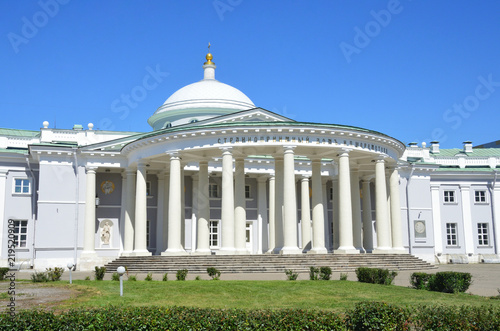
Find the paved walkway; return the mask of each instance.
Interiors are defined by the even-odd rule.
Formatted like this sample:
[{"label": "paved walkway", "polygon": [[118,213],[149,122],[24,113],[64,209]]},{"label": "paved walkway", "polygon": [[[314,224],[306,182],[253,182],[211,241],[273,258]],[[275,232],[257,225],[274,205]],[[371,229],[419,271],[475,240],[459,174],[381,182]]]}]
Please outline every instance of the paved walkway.
[{"label": "paved walkway", "polygon": [[[451,271],[468,272],[472,274],[473,282],[467,293],[484,296],[494,296],[499,295],[498,289],[500,289],[500,264],[451,264],[447,265],[438,265],[436,269],[422,271],[428,273],[433,273],[441,271]],[[235,273],[231,274],[221,274],[221,280],[286,280],[286,275],[283,273]],[[394,285],[410,287],[410,276],[415,270],[409,271],[399,271],[398,276],[395,278]],[[83,280],[87,277],[94,278],[94,272],[72,272],[73,279],[78,279]],[[17,279],[29,279],[32,271],[24,270],[18,273]],[[207,274],[188,274],[187,280],[191,280],[198,276],[202,279],[211,279]],[[353,281],[358,281],[354,272],[348,272],[348,280]],[[305,280],[309,279],[308,273],[300,273],[297,280]],[[340,277],[340,272],[332,272],[332,279],[337,281]],[[153,280],[161,280],[164,274],[153,274]],[[69,280],[69,271],[66,269],[62,277],[63,280]],[[138,280],[142,280],[146,277],[146,273],[135,274]],[[168,280],[175,280],[175,274],[171,272],[168,276]],[[105,279],[111,279],[111,274],[106,274]]]}]

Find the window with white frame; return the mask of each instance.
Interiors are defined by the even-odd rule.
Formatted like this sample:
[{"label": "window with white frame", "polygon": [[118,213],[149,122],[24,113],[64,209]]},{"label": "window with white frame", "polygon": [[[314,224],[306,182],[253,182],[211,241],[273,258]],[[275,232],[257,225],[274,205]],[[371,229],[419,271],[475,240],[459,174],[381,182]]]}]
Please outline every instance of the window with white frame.
[{"label": "window with white frame", "polygon": [[30,180],[25,178],[14,178],[14,193],[19,194],[30,194]]},{"label": "window with white frame", "polygon": [[211,248],[215,248],[219,247],[219,221],[215,221],[211,220],[209,223],[209,240],[210,246]]},{"label": "window with white frame", "polygon": [[486,191],[484,190],[476,190],[475,193],[474,198],[475,203],[486,203]]},{"label": "window with white frame", "polygon": [[27,247],[27,241],[28,221],[26,220],[14,220],[14,234],[13,232],[14,238],[14,242],[16,247]]},{"label": "window with white frame", "polygon": [[146,183],[146,194],[148,197],[152,196],[151,187],[151,183],[152,182],[148,181]]},{"label": "window with white frame", "polygon": [[245,197],[246,199],[250,199],[251,197],[251,189],[250,185],[245,185]]},{"label": "window with white frame", "polygon": [[212,198],[218,198],[219,196],[219,186],[217,184],[211,183],[209,185],[209,197]]},{"label": "window with white frame", "polygon": [[481,246],[487,246],[489,245],[488,228],[488,223],[479,223],[477,224],[478,238],[478,245]]},{"label": "window with white frame", "polygon": [[444,193],[444,203],[454,203],[456,202],[455,197],[455,191],[451,190],[445,190]]},{"label": "window with white frame", "polygon": [[458,246],[457,231],[457,223],[446,223],[447,244],[449,246]]}]

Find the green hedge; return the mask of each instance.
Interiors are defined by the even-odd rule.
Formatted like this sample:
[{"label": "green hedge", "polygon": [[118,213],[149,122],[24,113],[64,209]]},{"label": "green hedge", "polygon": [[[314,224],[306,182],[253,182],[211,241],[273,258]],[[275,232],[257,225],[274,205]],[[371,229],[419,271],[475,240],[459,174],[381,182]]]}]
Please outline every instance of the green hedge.
[{"label": "green hedge", "polygon": [[286,309],[272,310],[209,309],[178,307],[120,307],[110,306],[102,308],[72,310],[58,313],[36,310],[25,310],[17,312],[13,319],[8,313],[0,313],[0,330],[152,330],[156,329],[167,330],[324,330],[487,330],[500,330],[500,309],[488,306],[478,307],[465,306],[461,307],[435,306],[423,306],[411,308],[401,307],[380,302],[362,302],[344,314],[313,310]]},{"label": "green hedge", "polygon": [[472,277],[470,273],[446,271],[448,272],[438,272],[435,274],[428,274],[420,272],[413,273],[410,278],[410,282],[413,288],[418,289],[423,289],[440,292],[449,293],[454,293],[465,292],[470,286],[472,282]]},{"label": "green hedge", "polygon": [[9,315],[0,314],[0,329],[7,330],[144,330],[274,330],[278,328],[284,330],[344,330],[344,320],[337,314],[311,310],[263,310],[249,311],[238,309],[207,309],[176,307],[111,307],[86,310],[73,310],[56,315],[49,312],[28,310],[19,312],[13,320]]},{"label": "green hedge", "polygon": [[359,267],[361,268],[357,268],[355,272],[359,282],[370,283],[374,284],[391,285],[398,273],[395,271],[391,271],[387,269],[373,268]]}]

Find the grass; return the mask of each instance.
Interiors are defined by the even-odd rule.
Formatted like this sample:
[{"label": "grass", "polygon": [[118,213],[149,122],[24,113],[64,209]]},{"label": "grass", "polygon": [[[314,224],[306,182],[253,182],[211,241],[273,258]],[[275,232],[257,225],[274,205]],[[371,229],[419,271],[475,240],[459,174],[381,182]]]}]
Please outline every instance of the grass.
[{"label": "grass", "polygon": [[173,281],[164,282],[158,281],[140,281],[132,282],[124,281],[124,297],[119,297],[119,283],[111,281],[91,281],[75,280],[72,285],[63,281],[51,283],[41,286],[60,286],[77,290],[81,293],[75,298],[64,302],[56,308],[64,310],[69,308],[84,307],[101,307],[110,305],[123,306],[148,306],[152,305],[167,306],[182,306],[208,308],[274,309],[283,308],[315,309],[342,312],[353,308],[358,301],[381,301],[397,305],[407,306],[430,305],[469,305],[476,306],[487,305],[499,307],[500,301],[484,297],[467,294],[447,294],[414,289],[391,285],[387,286],[362,283],[350,281],[213,281],[187,281],[183,282]]}]

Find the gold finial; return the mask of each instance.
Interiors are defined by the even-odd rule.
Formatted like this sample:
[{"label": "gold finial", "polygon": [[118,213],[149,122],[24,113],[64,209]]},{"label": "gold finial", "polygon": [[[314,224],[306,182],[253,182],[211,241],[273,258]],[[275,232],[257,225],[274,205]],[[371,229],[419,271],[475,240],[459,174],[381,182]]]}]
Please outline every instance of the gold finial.
[{"label": "gold finial", "polygon": [[207,62],[203,63],[206,65],[209,64],[213,64],[215,63],[211,61],[213,58],[212,54],[210,53],[210,49],[211,45],[209,41],[208,48],[208,52],[206,56],[206,58]]}]

